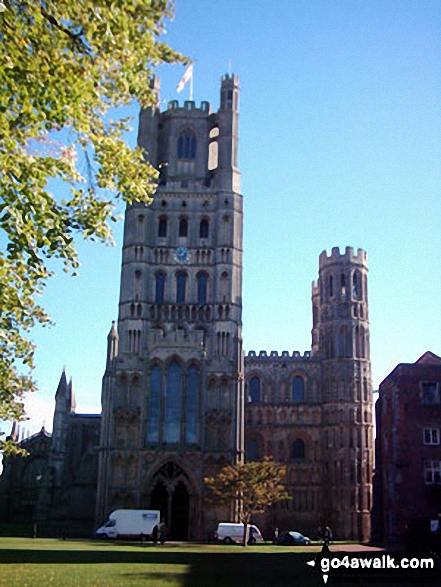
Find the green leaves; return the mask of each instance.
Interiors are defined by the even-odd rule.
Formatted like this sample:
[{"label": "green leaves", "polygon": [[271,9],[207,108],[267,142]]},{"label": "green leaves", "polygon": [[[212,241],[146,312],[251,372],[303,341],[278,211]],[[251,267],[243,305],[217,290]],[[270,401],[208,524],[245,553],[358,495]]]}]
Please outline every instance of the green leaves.
[{"label": "green leaves", "polygon": [[[3,0],[0,12],[0,154],[0,228],[5,245],[0,254],[0,418],[19,418],[22,411],[22,393],[36,388],[31,375],[34,348],[26,335],[36,323],[49,324],[49,318],[35,300],[35,295],[41,294],[48,276],[44,261],[51,257],[60,258],[67,272],[79,267],[73,238],[77,233],[88,239],[111,242],[110,222],[115,220],[116,201],[150,203],[159,173],[147,163],[140,149],[131,150],[121,138],[128,122],[107,122],[107,109],[136,100],[144,107],[153,102],[150,80],[154,67],[162,63],[187,62],[186,58],[159,41],[165,19],[171,17],[172,4],[167,0],[119,0],[113,3],[106,0],[50,0],[30,2],[26,0]],[[48,182],[53,179],[64,182],[71,195],[62,199],[49,193]],[[79,171],[85,158],[88,171],[87,182]]]},{"label": "green leaves", "polygon": [[291,498],[281,482],[286,472],[286,468],[266,457],[263,461],[244,463],[226,466],[214,477],[205,478],[204,480],[209,492],[209,501],[229,504],[234,501],[238,507],[241,523],[248,524],[254,514],[261,513],[274,502]]}]

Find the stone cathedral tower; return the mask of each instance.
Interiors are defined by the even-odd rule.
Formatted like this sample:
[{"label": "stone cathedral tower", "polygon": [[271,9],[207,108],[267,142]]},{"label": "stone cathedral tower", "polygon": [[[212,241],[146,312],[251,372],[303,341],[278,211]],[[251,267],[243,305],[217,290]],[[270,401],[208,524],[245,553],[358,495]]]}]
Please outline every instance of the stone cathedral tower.
[{"label": "stone cathedral tower", "polygon": [[370,512],[372,505],[373,445],[372,389],[370,359],[369,326],[367,287],[367,254],[359,248],[356,253],[349,246],[341,255],[338,248],[333,248],[330,257],[324,251],[319,258],[319,277],[317,286],[313,285],[313,350],[319,354],[322,362],[323,424],[322,442],[323,458],[322,466],[325,483],[323,494],[323,510],[325,517],[334,521],[340,535],[366,541],[370,538]]},{"label": "stone cathedral tower", "polygon": [[[242,305],[242,204],[238,166],[238,78],[232,74],[222,77],[219,110],[213,113],[207,101],[197,107],[192,100],[182,106],[174,100],[163,113],[157,105],[141,111],[138,140],[153,165],[161,169],[160,185],[151,206],[131,205],[126,210],[118,325],[113,324],[108,337],[107,368],[103,379],[101,436],[99,453],[97,521],[101,521],[115,508],[145,508],[160,509],[172,536],[177,539],[202,537],[212,530],[221,512],[202,504],[203,478],[224,464],[244,458],[244,405],[241,319]],[[159,83],[155,78],[152,87],[159,105]]]}]

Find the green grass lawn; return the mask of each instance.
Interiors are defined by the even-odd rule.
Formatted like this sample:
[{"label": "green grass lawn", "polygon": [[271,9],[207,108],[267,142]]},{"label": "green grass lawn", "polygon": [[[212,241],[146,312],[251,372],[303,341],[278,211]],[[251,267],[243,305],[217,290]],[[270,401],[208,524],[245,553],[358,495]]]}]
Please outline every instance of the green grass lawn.
[{"label": "green grass lawn", "polygon": [[[113,543],[90,541],[64,541],[48,539],[0,538],[0,587],[37,587],[41,586],[68,587],[72,586],[123,587],[280,587],[288,586],[313,587],[324,585],[321,574],[306,564],[320,550],[319,546],[286,548],[267,545],[248,547],[216,545],[187,545],[183,546],[167,543],[163,546],[156,546],[150,543],[142,545],[134,543]],[[331,572],[328,585],[360,585],[371,587],[438,584],[427,582],[423,583],[417,573],[405,580],[396,574],[387,580],[381,576],[363,576],[359,574],[348,576],[337,576]]]}]

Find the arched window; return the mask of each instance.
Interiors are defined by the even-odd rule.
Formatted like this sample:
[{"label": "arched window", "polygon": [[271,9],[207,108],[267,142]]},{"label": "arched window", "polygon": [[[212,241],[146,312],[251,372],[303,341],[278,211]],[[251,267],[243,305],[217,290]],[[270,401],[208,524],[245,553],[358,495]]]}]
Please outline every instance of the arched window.
[{"label": "arched window", "polygon": [[185,303],[186,299],[186,286],[187,274],[183,272],[179,272],[176,276],[176,303]]},{"label": "arched window", "polygon": [[187,237],[188,233],[188,220],[185,218],[184,218],[180,220],[179,225],[179,237]]},{"label": "arched window", "polygon": [[164,301],[165,285],[165,274],[161,272],[162,273],[157,273],[155,276],[155,303],[163,303]]},{"label": "arched window", "polygon": [[296,376],[292,381],[292,402],[295,403],[300,403],[304,401],[304,380],[301,376]]},{"label": "arched window", "polygon": [[178,159],[194,159],[196,156],[196,136],[194,132],[190,129],[186,129],[179,134],[178,141]]},{"label": "arched window", "polygon": [[148,410],[148,430],[147,434],[148,442],[153,443],[159,442],[159,428],[160,406],[160,400],[162,393],[162,369],[157,365],[155,365],[151,368],[150,375]]},{"label": "arched window", "polygon": [[187,378],[186,401],[186,417],[185,440],[188,444],[193,444],[197,442],[198,403],[199,397],[199,371],[197,367],[192,364],[188,369]]},{"label": "arched window", "polygon": [[199,272],[197,275],[197,299],[198,303],[203,304],[207,303],[207,297],[208,283],[209,275],[205,272]]},{"label": "arched window", "polygon": [[247,442],[246,451],[246,461],[248,462],[257,461],[259,458],[258,442],[255,440],[250,440]]},{"label": "arched window", "polygon": [[216,126],[210,131],[209,136],[210,142],[209,142],[208,165],[208,170],[215,170],[218,166],[218,142],[219,130]]},{"label": "arched window", "polygon": [[227,272],[223,272],[221,275],[220,282],[220,301],[227,301],[229,297],[229,276]]},{"label": "arched window", "polygon": [[255,376],[250,379],[249,384],[249,401],[252,403],[256,403],[260,402],[261,385],[260,378],[256,376]]},{"label": "arched window", "polygon": [[361,275],[359,271],[354,271],[353,278],[353,298],[358,300],[362,299],[362,279]]},{"label": "arched window", "polygon": [[301,439],[296,439],[291,445],[291,460],[300,459],[304,459],[305,457],[305,444],[303,440]]},{"label": "arched window", "polygon": [[333,295],[333,278],[331,274],[329,277],[329,296],[332,297]]},{"label": "arched window", "polygon": [[346,296],[346,277],[344,273],[341,273],[341,279],[340,277],[341,285],[341,296],[344,297]]},{"label": "arched window", "polygon": [[181,420],[182,386],[182,373],[179,365],[176,361],[172,361],[168,367],[166,373],[166,384],[164,412],[164,424],[163,431],[165,443],[176,443],[180,441]]},{"label": "arched window", "polygon": [[199,234],[200,238],[208,238],[209,234],[209,223],[207,219],[202,219],[200,223],[200,227]]},{"label": "arched window", "polygon": [[165,217],[161,217],[159,218],[158,229],[158,237],[166,237],[167,235],[167,218]]}]

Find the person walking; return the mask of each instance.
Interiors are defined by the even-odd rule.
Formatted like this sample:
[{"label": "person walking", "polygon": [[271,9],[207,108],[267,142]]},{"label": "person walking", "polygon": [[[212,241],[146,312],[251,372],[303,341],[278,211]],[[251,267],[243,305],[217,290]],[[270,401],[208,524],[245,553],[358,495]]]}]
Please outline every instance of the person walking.
[{"label": "person walking", "polygon": [[158,526],[159,540],[162,546],[165,542],[166,530],[166,526],[164,521],[162,520]]}]

